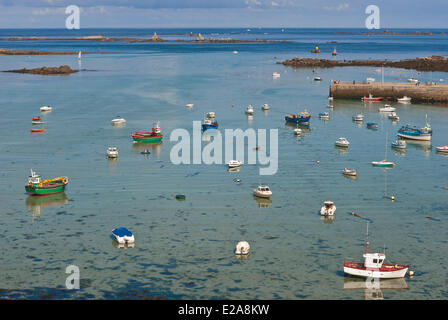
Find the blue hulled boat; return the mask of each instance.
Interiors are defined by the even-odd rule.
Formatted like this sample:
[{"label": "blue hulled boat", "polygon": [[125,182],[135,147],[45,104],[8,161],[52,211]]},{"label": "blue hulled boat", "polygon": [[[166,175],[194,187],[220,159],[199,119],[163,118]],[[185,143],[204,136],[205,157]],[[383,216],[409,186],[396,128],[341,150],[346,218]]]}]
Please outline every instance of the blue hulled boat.
[{"label": "blue hulled boat", "polygon": [[397,135],[402,138],[417,140],[426,141],[430,141],[432,136],[432,131],[431,127],[427,124],[425,127],[420,129],[415,126],[406,125],[401,127],[398,132]]},{"label": "blue hulled boat", "polygon": [[217,129],[218,127],[218,123],[217,121],[213,121],[209,119],[205,119],[202,125],[202,131],[204,131],[210,129]]},{"label": "blue hulled boat", "polygon": [[368,122],[367,124],[367,128],[370,129],[378,129],[378,124],[374,122]]},{"label": "blue hulled boat", "polygon": [[285,116],[286,123],[287,122],[298,124],[308,124],[311,117],[311,116],[306,110],[297,114],[290,114]]}]

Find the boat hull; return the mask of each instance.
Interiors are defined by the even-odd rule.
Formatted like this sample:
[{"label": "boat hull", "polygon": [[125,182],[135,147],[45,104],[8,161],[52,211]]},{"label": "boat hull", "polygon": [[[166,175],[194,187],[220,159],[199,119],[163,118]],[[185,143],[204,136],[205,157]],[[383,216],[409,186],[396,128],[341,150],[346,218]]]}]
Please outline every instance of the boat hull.
[{"label": "boat hull", "polygon": [[55,194],[64,192],[66,185],[67,184],[62,184],[57,186],[51,187],[36,187],[25,185],[25,190],[28,194],[33,195],[39,196]]},{"label": "boat hull", "polygon": [[411,134],[398,132],[397,135],[400,137],[407,139],[423,141],[430,141],[431,139],[431,135],[427,134],[428,135],[413,135]]},{"label": "boat hull", "polygon": [[217,129],[218,127],[218,125],[210,124],[211,125],[207,124],[202,124],[202,130],[204,131],[210,129]]},{"label": "boat hull", "polygon": [[287,116],[285,116],[285,121],[289,123],[301,124],[308,123],[309,123],[311,116],[299,118],[294,118]]},{"label": "boat hull", "polygon": [[372,162],[372,165],[375,167],[395,167],[395,164],[391,162]]},{"label": "boat hull", "polygon": [[163,135],[162,134],[158,135],[155,135],[147,136],[136,133],[131,135],[134,141],[134,142],[143,143],[154,143],[159,142],[163,139]]},{"label": "boat hull", "polygon": [[405,276],[409,268],[409,266],[388,265],[384,265],[380,268],[367,268],[363,266],[363,264],[356,263],[350,262],[344,262],[344,273],[348,274],[353,276],[366,278],[368,277],[385,279],[402,278]]}]

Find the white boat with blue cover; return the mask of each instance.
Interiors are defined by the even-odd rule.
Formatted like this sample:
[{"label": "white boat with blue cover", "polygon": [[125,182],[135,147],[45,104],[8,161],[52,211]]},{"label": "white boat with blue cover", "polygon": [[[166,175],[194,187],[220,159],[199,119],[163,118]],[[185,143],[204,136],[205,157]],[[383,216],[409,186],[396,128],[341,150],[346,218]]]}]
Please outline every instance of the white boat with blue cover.
[{"label": "white boat with blue cover", "polygon": [[404,140],[397,140],[393,142],[392,141],[391,146],[392,148],[401,149],[406,149],[407,145],[407,142]]},{"label": "white boat with blue cover", "polygon": [[320,119],[329,120],[330,116],[328,112],[322,112],[324,113],[319,113],[319,117]]},{"label": "white boat with blue cover", "polygon": [[131,231],[124,227],[120,227],[112,230],[112,233],[118,243],[122,244],[125,243],[134,243],[135,241],[134,235],[133,235]]}]

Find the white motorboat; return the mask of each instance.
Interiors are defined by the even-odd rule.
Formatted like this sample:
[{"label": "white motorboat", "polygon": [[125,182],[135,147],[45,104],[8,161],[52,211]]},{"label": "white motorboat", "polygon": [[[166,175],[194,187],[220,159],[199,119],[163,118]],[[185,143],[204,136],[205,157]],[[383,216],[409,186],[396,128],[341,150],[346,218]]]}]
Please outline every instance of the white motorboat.
[{"label": "white motorboat", "polygon": [[245,113],[249,115],[253,115],[254,113],[254,109],[252,105],[251,105],[247,106],[247,107],[245,111]]},{"label": "white motorboat", "polygon": [[294,128],[296,129],[293,129],[294,135],[301,135],[302,133],[302,129],[298,128]]},{"label": "white motorboat", "polygon": [[318,76],[316,76],[312,79],[315,81],[322,81],[322,78]]},{"label": "white motorboat", "polygon": [[185,107],[188,108],[193,108],[194,104],[190,103],[188,103],[188,105],[187,103]]},{"label": "white motorboat", "polygon": [[399,117],[396,112],[392,112],[389,116],[388,114],[388,118],[394,121],[398,121],[399,119]]},{"label": "white motorboat", "polygon": [[436,146],[436,152],[444,153],[448,153],[448,146],[446,145],[444,146]]},{"label": "white motorboat", "polygon": [[125,119],[120,117],[121,116],[117,116],[117,117],[111,120],[112,124],[115,125],[122,124],[126,123],[126,120]]},{"label": "white motorboat", "polygon": [[207,112],[206,117],[206,118],[210,119],[214,119],[215,117],[215,112]]},{"label": "white motorboat", "polygon": [[260,185],[255,189],[253,190],[253,194],[258,197],[265,198],[270,198],[270,197],[272,194],[272,192],[268,186],[264,185]]},{"label": "white motorboat", "polygon": [[43,112],[47,112],[52,111],[52,107],[50,106],[42,106],[41,108],[40,106],[40,111]]},{"label": "white motorboat", "polygon": [[391,106],[391,105],[386,104],[383,108],[379,108],[379,112],[392,112],[396,111],[396,108]]},{"label": "white motorboat", "polygon": [[408,82],[413,83],[417,83],[420,81],[416,79],[411,77],[411,78],[408,79]]},{"label": "white motorboat", "polygon": [[391,147],[393,148],[400,149],[406,149],[407,146],[407,142],[405,140],[399,139],[391,143]]},{"label": "white motorboat", "polygon": [[336,208],[336,207],[332,201],[325,201],[324,204],[321,209],[320,212],[322,216],[332,216],[335,214]]},{"label": "white motorboat", "polygon": [[269,110],[269,108],[270,108],[268,104],[263,104],[261,109],[264,110]]},{"label": "white motorboat", "polygon": [[401,103],[409,103],[411,102],[411,98],[406,96],[401,97],[403,98],[398,98],[397,101]]},{"label": "white motorboat", "polygon": [[362,263],[347,261],[344,262],[344,273],[347,274],[360,277],[371,278],[389,279],[394,278],[404,278],[409,268],[409,265],[388,264],[384,264],[385,259],[386,257],[384,253],[372,253],[368,252],[368,230],[365,242],[365,250],[363,255],[364,263]]},{"label": "white motorboat", "polygon": [[358,122],[362,122],[364,119],[364,115],[362,114],[358,114],[352,117],[352,119],[353,121]]},{"label": "white motorboat", "polygon": [[228,167],[230,168],[234,168],[241,167],[243,163],[242,161],[236,160],[230,160],[228,163]]},{"label": "white motorboat", "polygon": [[319,118],[325,120],[329,120],[330,118],[330,116],[328,112],[322,112],[324,113],[319,113]]},{"label": "white motorboat", "polygon": [[109,147],[107,150],[107,156],[110,158],[117,158],[118,156],[118,149],[115,147]]},{"label": "white motorboat", "polygon": [[357,170],[353,169],[344,168],[342,171],[343,176],[344,175],[351,176],[357,176]]},{"label": "white motorboat", "polygon": [[346,138],[342,137],[340,138],[335,142],[335,146],[340,147],[345,147],[345,148],[349,147],[349,142]]},{"label": "white motorboat", "polygon": [[273,72],[272,76],[275,80],[276,79],[280,77],[280,74],[276,72]]},{"label": "white motorboat", "polygon": [[112,233],[118,243],[122,244],[125,243],[134,243],[135,241],[134,235],[133,235],[131,231],[130,232],[127,228],[121,227],[120,228],[116,228],[112,230]]}]

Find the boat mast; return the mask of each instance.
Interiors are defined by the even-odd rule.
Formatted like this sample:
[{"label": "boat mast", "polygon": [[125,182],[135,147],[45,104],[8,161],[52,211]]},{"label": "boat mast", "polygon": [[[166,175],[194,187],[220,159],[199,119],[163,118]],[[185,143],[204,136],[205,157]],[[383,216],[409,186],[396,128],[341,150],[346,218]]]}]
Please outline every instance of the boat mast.
[{"label": "boat mast", "polygon": [[365,247],[365,254],[367,254],[368,242],[368,228],[369,222],[367,222],[367,230],[366,234]]}]

